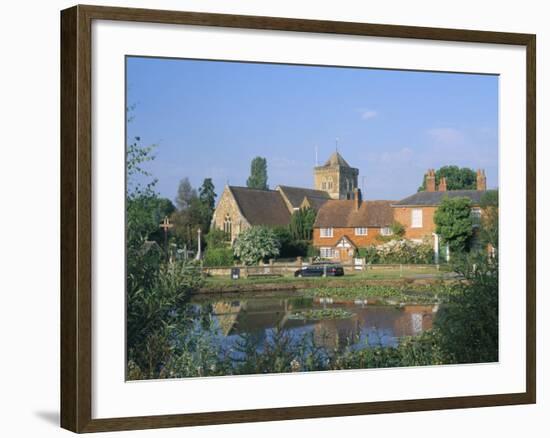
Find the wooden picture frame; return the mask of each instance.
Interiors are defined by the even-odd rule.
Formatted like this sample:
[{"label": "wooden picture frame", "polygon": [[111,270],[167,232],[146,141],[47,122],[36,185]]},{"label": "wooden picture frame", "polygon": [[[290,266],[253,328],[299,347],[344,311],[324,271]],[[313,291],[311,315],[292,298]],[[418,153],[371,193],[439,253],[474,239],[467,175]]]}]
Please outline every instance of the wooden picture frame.
[{"label": "wooden picture frame", "polygon": [[[283,18],[88,6],[76,6],[61,12],[61,427],[76,432],[90,432],[297,419],[507,405],[536,403],[536,393],[536,175],[535,136],[536,84],[535,73],[536,35],[526,34],[325,21]],[[92,158],[91,153],[92,109],[91,71],[92,67],[92,20],[106,20],[302,32],[497,44],[525,46],[526,50],[526,142],[527,148],[526,275],[526,391],[520,393],[326,405],[188,414],[92,419],[92,210]]]}]

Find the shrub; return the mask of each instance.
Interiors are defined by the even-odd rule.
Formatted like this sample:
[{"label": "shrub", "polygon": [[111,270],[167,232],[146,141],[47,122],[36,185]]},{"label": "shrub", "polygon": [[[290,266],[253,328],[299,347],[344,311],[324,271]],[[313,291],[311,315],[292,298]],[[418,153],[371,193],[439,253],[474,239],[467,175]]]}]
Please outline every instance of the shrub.
[{"label": "shrub", "polygon": [[410,240],[402,239],[400,240],[392,240],[377,246],[371,246],[359,249],[358,253],[360,258],[365,258],[367,263],[396,264],[421,264],[432,263],[434,254],[431,245],[427,242],[418,243]]},{"label": "shrub", "polygon": [[208,247],[203,260],[204,266],[214,267],[215,266],[232,266],[234,258],[232,249],[227,247],[219,248],[212,248]]},{"label": "shrub", "polygon": [[205,237],[206,245],[208,249],[221,248],[225,248],[228,246],[227,237],[226,233],[220,229],[211,229]]},{"label": "shrub", "polygon": [[279,255],[279,242],[273,229],[263,226],[254,226],[242,232],[234,243],[234,253],[245,265],[252,265],[271,257],[275,257]]}]

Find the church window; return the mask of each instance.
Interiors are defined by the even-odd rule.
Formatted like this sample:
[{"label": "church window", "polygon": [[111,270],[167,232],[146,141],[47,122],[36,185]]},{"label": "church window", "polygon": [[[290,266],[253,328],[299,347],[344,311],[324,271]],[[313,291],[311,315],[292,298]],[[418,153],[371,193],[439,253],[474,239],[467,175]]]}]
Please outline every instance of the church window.
[{"label": "church window", "polygon": [[226,240],[231,240],[232,236],[232,222],[231,218],[228,213],[226,215],[223,224],[223,232],[224,230]]},{"label": "church window", "polygon": [[327,186],[328,190],[332,190],[333,188],[333,179],[332,177],[328,177],[328,181]]}]

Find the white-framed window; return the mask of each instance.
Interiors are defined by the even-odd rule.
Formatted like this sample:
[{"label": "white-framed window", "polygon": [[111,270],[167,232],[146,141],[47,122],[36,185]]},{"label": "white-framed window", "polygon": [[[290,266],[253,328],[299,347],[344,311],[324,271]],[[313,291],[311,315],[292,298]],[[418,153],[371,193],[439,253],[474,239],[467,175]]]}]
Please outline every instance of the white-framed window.
[{"label": "white-framed window", "polygon": [[333,237],[333,228],[331,227],[327,228],[320,228],[320,237],[324,238],[328,238]]},{"label": "white-framed window", "polygon": [[356,227],[355,230],[355,235],[358,236],[366,236],[368,233],[368,228],[366,227]]},{"label": "white-framed window", "polygon": [[380,234],[383,236],[389,236],[393,234],[393,232],[390,227],[383,227],[382,229],[381,227]]},{"label": "white-framed window", "polygon": [[333,258],[334,254],[334,249],[330,247],[321,247],[320,250],[320,256],[323,258]]},{"label": "white-framed window", "polygon": [[413,209],[411,212],[411,227],[414,228],[422,228],[423,224],[423,213],[422,209]]}]

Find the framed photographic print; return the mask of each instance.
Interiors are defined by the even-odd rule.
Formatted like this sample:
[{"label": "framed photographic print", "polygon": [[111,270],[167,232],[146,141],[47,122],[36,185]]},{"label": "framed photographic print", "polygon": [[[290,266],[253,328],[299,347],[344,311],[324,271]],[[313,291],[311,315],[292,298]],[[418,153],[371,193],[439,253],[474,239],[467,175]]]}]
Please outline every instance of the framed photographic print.
[{"label": "framed photographic print", "polygon": [[85,6],[76,6],[61,12],[61,257],[61,424],[76,433],[535,403],[535,193],[535,35],[282,18]]}]

